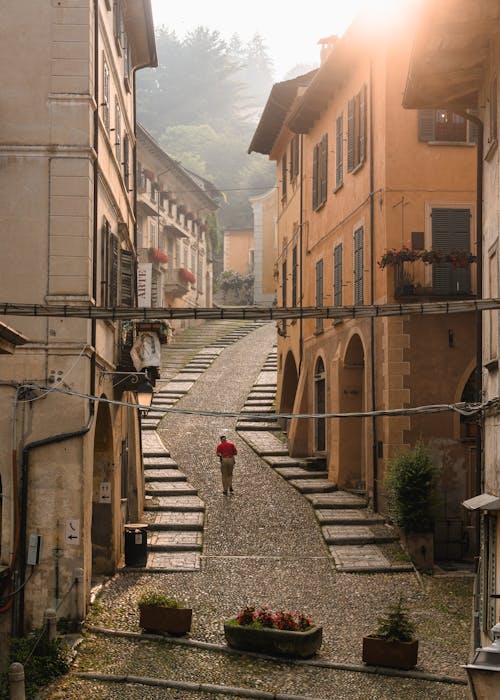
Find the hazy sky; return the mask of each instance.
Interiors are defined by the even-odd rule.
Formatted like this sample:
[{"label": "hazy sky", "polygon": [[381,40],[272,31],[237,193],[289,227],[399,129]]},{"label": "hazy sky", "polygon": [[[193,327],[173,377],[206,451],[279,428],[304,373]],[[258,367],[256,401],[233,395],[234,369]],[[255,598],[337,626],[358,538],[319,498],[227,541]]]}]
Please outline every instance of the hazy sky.
[{"label": "hazy sky", "polygon": [[[319,39],[334,34],[342,34],[367,0],[308,0],[305,4],[285,2],[281,0],[249,0],[245,2],[221,0],[182,0],[175,2],[168,0],[152,0],[155,27],[163,25],[176,32],[180,38],[195,27],[201,24],[219,32],[225,40],[235,33],[239,34],[243,41],[249,40],[256,32],[262,36],[274,63],[276,80],[281,80],[286,72],[299,63],[319,64]],[[379,7],[386,2],[390,4],[395,0],[378,0]],[[293,7],[296,13],[290,12]]]}]

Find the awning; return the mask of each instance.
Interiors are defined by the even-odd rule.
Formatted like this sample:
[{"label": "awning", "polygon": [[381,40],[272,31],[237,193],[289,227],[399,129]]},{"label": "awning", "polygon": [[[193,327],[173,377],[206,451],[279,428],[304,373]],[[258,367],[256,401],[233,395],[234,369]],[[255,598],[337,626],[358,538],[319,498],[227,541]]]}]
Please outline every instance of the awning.
[{"label": "awning", "polygon": [[462,503],[463,506],[469,510],[477,510],[477,509],[490,511],[495,511],[500,510],[500,497],[485,493],[479,495],[467,500]]}]

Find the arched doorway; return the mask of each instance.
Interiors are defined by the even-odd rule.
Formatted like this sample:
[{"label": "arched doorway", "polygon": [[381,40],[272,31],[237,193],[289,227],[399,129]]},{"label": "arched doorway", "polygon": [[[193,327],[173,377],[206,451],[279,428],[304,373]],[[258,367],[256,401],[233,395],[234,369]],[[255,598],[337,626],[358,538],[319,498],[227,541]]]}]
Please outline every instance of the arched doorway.
[{"label": "arched doorway", "polygon": [[99,402],[97,411],[94,441],[92,512],[92,526],[91,530],[92,546],[92,575],[114,573],[113,510],[113,488],[114,468],[112,423],[109,405],[103,402]]},{"label": "arched doorway", "polygon": [[[339,486],[358,489],[365,489],[364,466],[365,449],[364,418],[341,418],[339,430]],[[359,335],[354,335],[349,342],[345,355],[341,373],[340,388],[340,413],[356,413],[364,410],[364,381],[365,363],[363,346]]]},{"label": "arched doorway", "polygon": [[[322,358],[318,358],[315,369],[314,378],[314,413],[323,414],[326,412],[326,378],[325,367]],[[326,420],[324,417],[314,418],[314,446],[315,452],[324,452],[326,449]]]},{"label": "arched doorway", "polygon": [[286,357],[282,374],[282,381],[280,405],[280,412],[285,413],[291,413],[293,410],[298,382],[298,374],[294,356],[292,352],[289,352]]}]

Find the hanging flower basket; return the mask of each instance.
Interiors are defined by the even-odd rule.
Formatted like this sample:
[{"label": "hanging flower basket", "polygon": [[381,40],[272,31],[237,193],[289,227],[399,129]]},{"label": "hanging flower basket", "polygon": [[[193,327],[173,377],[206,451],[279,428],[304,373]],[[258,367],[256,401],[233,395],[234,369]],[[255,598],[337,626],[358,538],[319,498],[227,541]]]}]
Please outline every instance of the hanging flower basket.
[{"label": "hanging flower basket", "polygon": [[185,280],[193,284],[197,281],[195,277],[190,271],[185,268],[180,268],[180,276]]},{"label": "hanging flower basket", "polygon": [[168,257],[166,253],[159,249],[154,247],[153,246],[150,250],[150,254],[152,259],[153,260],[160,263],[165,264],[168,262]]}]

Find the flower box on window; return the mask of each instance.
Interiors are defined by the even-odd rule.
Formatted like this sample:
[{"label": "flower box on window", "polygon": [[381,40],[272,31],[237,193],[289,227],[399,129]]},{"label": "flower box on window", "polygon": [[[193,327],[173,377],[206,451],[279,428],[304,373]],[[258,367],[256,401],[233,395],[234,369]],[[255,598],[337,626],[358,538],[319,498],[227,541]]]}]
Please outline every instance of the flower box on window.
[{"label": "flower box on window", "polygon": [[192,284],[196,283],[196,279],[192,272],[185,268],[180,268],[179,272],[181,277]]}]

